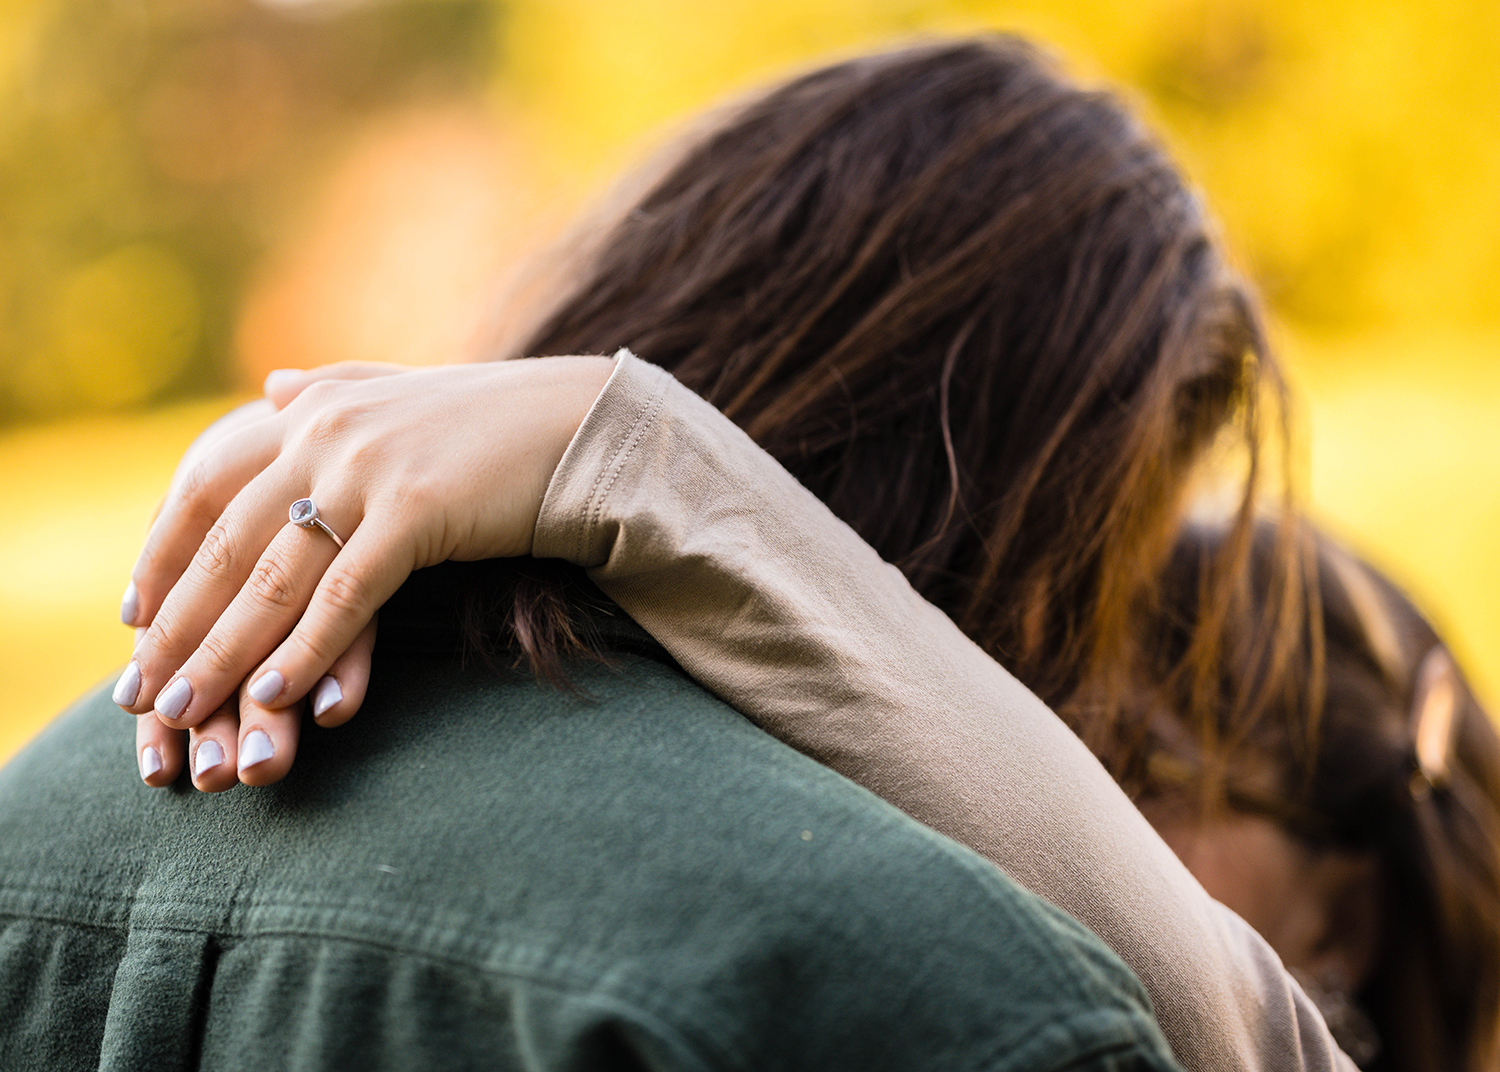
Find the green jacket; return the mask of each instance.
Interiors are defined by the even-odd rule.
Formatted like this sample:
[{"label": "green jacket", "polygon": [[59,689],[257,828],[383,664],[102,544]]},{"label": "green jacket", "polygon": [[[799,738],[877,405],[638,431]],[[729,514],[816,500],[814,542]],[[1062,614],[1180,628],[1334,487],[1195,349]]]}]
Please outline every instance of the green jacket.
[{"label": "green jacket", "polygon": [[1174,1069],[1138,982],[1096,938],[978,858],[765,735],[684,677],[629,623],[612,630],[613,664],[569,667],[580,696],[459,659],[445,638],[425,643],[421,629],[381,652],[363,712],[343,730],[307,729],[293,774],[279,786],[204,796],[186,785],[153,791],[134,778],[132,722],[99,691],[69,710],[0,773],[0,1070],[516,1069],[965,1070]]}]

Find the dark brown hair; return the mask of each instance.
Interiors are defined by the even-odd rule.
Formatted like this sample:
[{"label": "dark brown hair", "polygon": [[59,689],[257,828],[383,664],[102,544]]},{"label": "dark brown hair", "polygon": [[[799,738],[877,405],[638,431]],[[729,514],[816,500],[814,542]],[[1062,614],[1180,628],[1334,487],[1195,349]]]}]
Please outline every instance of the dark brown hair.
[{"label": "dark brown hair", "polygon": [[[1126,661],[1132,608],[1168,550],[1190,469],[1230,424],[1251,463],[1240,519],[1244,528],[1257,465],[1257,404],[1272,376],[1254,301],[1222,261],[1199,203],[1159,144],[1114,96],[1077,87],[1025,42],[1003,37],[924,45],[833,64],[758,96],[692,145],[600,242],[573,289],[521,350],[533,354],[610,352],[625,344],[719,406],[976,640],[1051,704],[1066,708],[1081,681]],[[1108,736],[1109,704],[1070,708],[1092,744]]]},{"label": "dark brown hair", "polygon": [[[1182,534],[1164,576],[1158,608],[1142,628],[1145,661],[1135,723],[1147,729],[1146,762],[1126,784],[1139,795],[1162,797],[1190,788],[1205,774],[1201,753],[1171,723],[1217,723],[1223,777],[1207,774],[1228,808],[1266,815],[1313,849],[1374,855],[1381,878],[1381,916],[1373,969],[1355,997],[1374,1023],[1382,1044],[1369,1069],[1415,1072],[1434,1069],[1493,1070],[1500,1061],[1500,739],[1432,628],[1407,598],[1382,575],[1319,533],[1303,530],[1314,552],[1306,620],[1284,679],[1301,683],[1260,719],[1247,720],[1243,693],[1256,689],[1266,663],[1244,636],[1257,633],[1266,600],[1264,583],[1279,555],[1279,539],[1270,524],[1261,524],[1253,539],[1250,575],[1255,596],[1226,621],[1216,698],[1210,706],[1173,671],[1200,626],[1198,588],[1225,534],[1213,528],[1193,527]],[[1437,729],[1437,756],[1418,761],[1415,739],[1419,723]],[[1272,784],[1244,786],[1241,773],[1270,771]]]}]

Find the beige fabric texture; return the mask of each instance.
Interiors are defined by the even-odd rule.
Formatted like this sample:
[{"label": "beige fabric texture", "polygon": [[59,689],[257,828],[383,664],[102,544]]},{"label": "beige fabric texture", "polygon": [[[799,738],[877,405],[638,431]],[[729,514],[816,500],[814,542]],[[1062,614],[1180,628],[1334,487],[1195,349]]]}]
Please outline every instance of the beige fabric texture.
[{"label": "beige fabric texture", "polygon": [[551,483],[538,520],[534,553],[585,565],[596,583],[666,647],[688,673],[775,736],[871,790],[932,828],[970,847],[1096,932],[1141,977],[1177,1059],[1189,1070],[1352,1070],[1318,1013],[1266,943],[1239,917],[1209,897],[1094,758],[1053,712],[912,589],[902,576],[726,418],[663,371],[622,352],[617,368],[570,445]]}]

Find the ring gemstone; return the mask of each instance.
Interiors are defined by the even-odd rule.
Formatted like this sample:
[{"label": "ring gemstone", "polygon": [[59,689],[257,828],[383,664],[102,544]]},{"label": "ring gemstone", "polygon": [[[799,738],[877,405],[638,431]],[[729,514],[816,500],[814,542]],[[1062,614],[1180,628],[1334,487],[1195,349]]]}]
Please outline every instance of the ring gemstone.
[{"label": "ring gemstone", "polygon": [[289,520],[293,523],[304,526],[311,526],[319,517],[318,509],[310,498],[303,498],[294,502],[289,509]]},{"label": "ring gemstone", "polygon": [[319,510],[310,498],[303,498],[294,502],[289,509],[288,516],[291,523],[307,529],[318,529],[328,536],[341,550],[344,546],[344,541],[321,519]]}]

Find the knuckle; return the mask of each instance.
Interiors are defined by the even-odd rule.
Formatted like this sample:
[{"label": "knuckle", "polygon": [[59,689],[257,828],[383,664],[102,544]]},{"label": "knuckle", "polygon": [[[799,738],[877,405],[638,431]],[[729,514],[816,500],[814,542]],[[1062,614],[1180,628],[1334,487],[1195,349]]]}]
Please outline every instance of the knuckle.
[{"label": "knuckle", "polygon": [[363,619],[368,618],[368,597],[364,585],[346,570],[334,567],[326,574],[321,585],[323,599],[329,610],[336,616]]},{"label": "knuckle", "polygon": [[360,472],[379,472],[382,465],[388,460],[386,446],[382,441],[367,436],[349,436],[343,444],[343,463],[347,469]]},{"label": "knuckle", "polygon": [[322,406],[332,401],[338,393],[339,385],[336,379],[319,379],[308,383],[298,395],[298,400],[302,402],[304,406]]},{"label": "knuckle", "polygon": [[172,494],[175,509],[187,522],[204,529],[211,527],[218,519],[218,512],[215,506],[218,476],[212,455],[198,459],[187,467]]},{"label": "knuckle", "polygon": [[200,643],[198,649],[198,657],[212,674],[231,674],[237,670],[236,651],[214,632],[210,632]]},{"label": "knuckle", "polygon": [[197,567],[210,574],[233,573],[238,563],[238,555],[232,538],[225,523],[220,518],[207,531],[195,556],[194,562]]},{"label": "knuckle", "polygon": [[298,629],[288,637],[287,645],[293,649],[292,661],[297,664],[316,665],[320,666],[330,663],[337,653],[330,650],[329,642],[317,630]]},{"label": "knuckle", "polygon": [[329,398],[308,418],[303,435],[310,445],[327,448],[342,444],[349,438],[357,417],[356,408]]},{"label": "knuckle", "polygon": [[181,638],[177,622],[169,611],[164,610],[156,615],[151,622],[139,647],[143,650],[158,652],[175,650],[179,645]]},{"label": "knuckle", "polygon": [[269,552],[258,561],[252,572],[247,585],[249,592],[260,601],[279,608],[293,607],[298,603],[298,593],[287,568],[279,558]]},{"label": "knuckle", "polygon": [[208,499],[211,480],[206,463],[201,459],[187,466],[181,475],[175,493],[182,505],[190,510],[197,508]]},{"label": "knuckle", "polygon": [[338,458],[343,467],[360,464],[372,456],[383,456],[383,438],[369,419],[378,412],[379,406],[367,400],[345,396],[328,398],[312,408],[301,424],[300,447],[316,456]]}]

